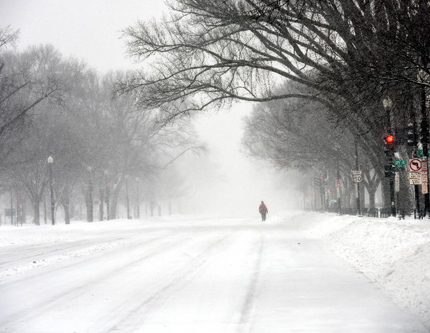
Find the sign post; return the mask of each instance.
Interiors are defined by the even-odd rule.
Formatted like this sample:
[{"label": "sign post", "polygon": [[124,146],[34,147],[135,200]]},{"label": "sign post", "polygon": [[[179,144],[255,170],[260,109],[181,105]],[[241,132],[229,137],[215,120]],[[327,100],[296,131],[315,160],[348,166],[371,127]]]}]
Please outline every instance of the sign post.
[{"label": "sign post", "polygon": [[362,171],[360,170],[352,170],[352,179],[354,183],[361,183],[362,181]]}]

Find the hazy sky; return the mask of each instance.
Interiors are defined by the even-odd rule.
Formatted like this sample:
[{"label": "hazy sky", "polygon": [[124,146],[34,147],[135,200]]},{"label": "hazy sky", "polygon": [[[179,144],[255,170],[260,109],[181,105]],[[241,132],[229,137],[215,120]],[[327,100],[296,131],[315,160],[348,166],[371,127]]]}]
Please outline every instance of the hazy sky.
[{"label": "hazy sky", "polygon": [[[162,0],[4,0],[0,0],[0,21],[2,27],[10,25],[12,29],[20,29],[18,49],[22,49],[30,45],[45,43],[51,44],[65,56],[72,56],[84,60],[91,66],[102,73],[112,69],[126,69],[132,67],[133,61],[125,57],[124,42],[121,38],[121,31],[139,20],[147,20],[161,15],[166,9]],[[228,112],[222,112],[218,114],[201,118],[198,122],[199,133],[211,150],[211,157],[219,167],[219,172],[223,174],[223,180],[214,191],[214,200],[220,200],[220,206],[225,205],[224,201],[233,202],[231,206],[258,206],[259,200],[271,201],[270,194],[271,177],[269,169],[262,170],[256,163],[245,158],[240,152],[240,142],[243,131],[241,117],[252,109],[250,104],[240,104]]]},{"label": "hazy sky", "polygon": [[52,44],[65,56],[72,55],[76,57],[85,59],[90,66],[102,71],[113,69],[130,67],[133,61],[124,58],[124,42],[120,39],[121,31],[139,20],[149,19],[160,15],[165,8],[161,0],[127,0],[123,1],[115,0],[0,0],[0,22],[3,27],[9,25],[14,29],[20,29],[20,48],[34,44],[47,43]]}]

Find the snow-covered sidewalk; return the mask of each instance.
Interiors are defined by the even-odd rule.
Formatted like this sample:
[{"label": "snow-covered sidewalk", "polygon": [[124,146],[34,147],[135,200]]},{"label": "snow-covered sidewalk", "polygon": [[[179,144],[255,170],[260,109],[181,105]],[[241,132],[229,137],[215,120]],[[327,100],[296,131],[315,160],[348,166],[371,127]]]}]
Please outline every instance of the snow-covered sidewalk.
[{"label": "snow-covered sidewalk", "polygon": [[372,281],[378,284],[393,300],[397,304],[420,316],[424,324],[430,329],[430,219],[416,220],[407,217],[406,220],[399,220],[392,217],[385,219],[351,216],[347,215],[341,216],[334,214],[307,213],[299,216],[294,220],[298,229],[303,229],[309,237],[322,238],[327,242],[335,253],[347,261]]}]

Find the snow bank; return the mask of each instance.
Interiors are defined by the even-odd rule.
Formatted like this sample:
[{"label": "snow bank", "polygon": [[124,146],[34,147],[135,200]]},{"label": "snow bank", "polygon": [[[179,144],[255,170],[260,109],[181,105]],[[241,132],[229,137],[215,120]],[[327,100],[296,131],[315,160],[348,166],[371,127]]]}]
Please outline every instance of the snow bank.
[{"label": "snow bank", "polygon": [[397,304],[420,316],[424,324],[430,328],[430,223],[429,219],[421,220],[415,220],[410,218],[405,220],[398,220],[394,218],[383,219],[362,217],[344,216],[337,216],[333,214],[310,214],[303,215],[301,219],[308,220],[308,235],[312,237],[323,237],[335,253],[353,265],[358,271],[363,273],[371,280],[379,284],[393,300]]}]

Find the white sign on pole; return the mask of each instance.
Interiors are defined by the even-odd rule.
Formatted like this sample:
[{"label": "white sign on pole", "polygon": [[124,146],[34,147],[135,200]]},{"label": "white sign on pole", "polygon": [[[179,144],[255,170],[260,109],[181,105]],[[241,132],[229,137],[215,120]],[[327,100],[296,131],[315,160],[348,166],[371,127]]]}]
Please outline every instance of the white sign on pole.
[{"label": "white sign on pole", "polygon": [[360,174],[353,174],[352,177],[354,183],[358,183],[362,182],[362,175]]},{"label": "white sign on pole", "polygon": [[422,183],[421,173],[419,172],[410,172],[409,175],[409,181],[410,185],[421,185]]},{"label": "white sign on pole", "polygon": [[410,160],[409,164],[409,168],[411,172],[417,172],[421,170],[422,168],[422,163],[421,159],[415,158],[414,158]]},{"label": "white sign on pole", "polygon": [[422,166],[421,171],[423,172],[427,172],[428,170],[428,161],[426,160],[422,160]]},{"label": "white sign on pole", "polygon": [[355,175],[362,175],[362,171],[360,170],[352,170],[352,174]]}]

